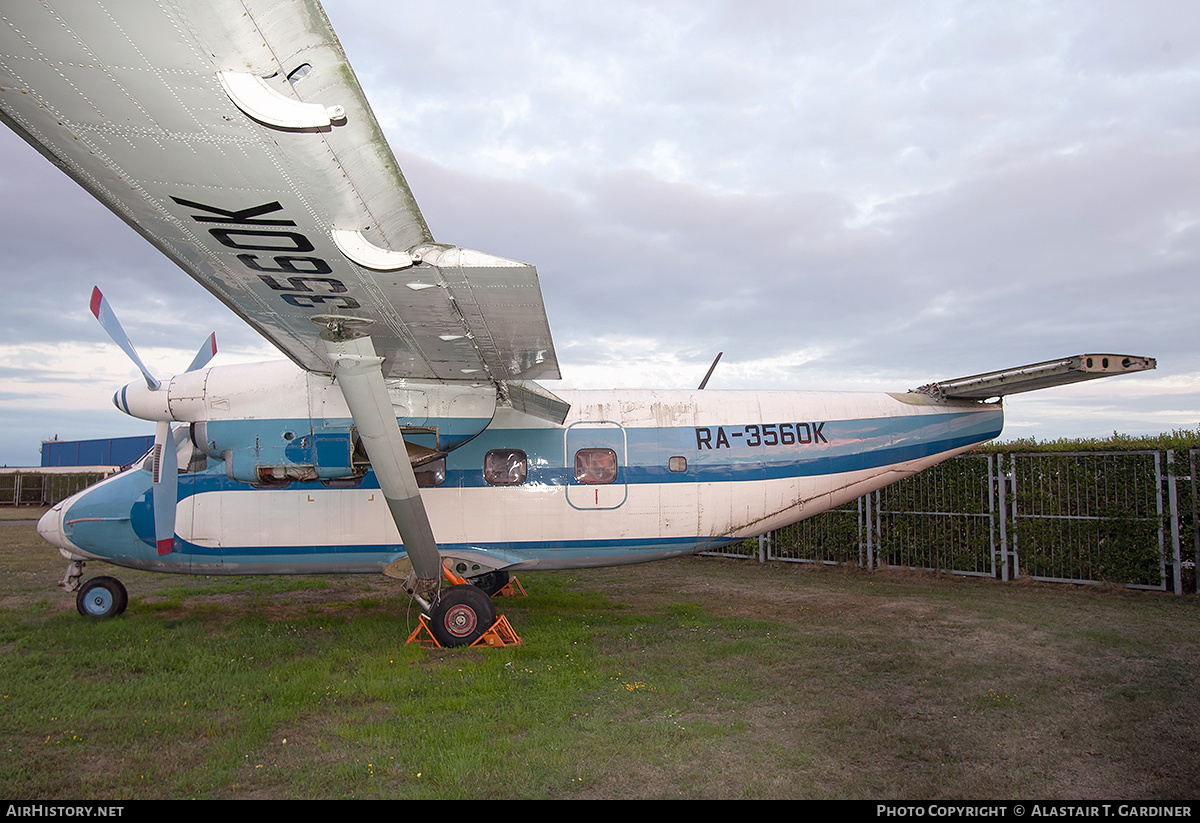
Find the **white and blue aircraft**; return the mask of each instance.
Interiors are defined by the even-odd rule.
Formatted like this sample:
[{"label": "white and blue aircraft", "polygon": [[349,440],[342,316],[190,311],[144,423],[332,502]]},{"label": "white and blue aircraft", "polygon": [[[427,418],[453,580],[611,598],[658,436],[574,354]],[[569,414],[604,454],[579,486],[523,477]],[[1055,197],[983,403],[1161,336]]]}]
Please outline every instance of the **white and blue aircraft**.
[{"label": "white and blue aircraft", "polygon": [[145,376],[115,393],[118,409],[158,425],[154,448],[140,463],[54,506],[38,530],[70,563],[63,582],[86,617],[121,614],[128,596],[119,581],[106,575],[81,583],[84,564],[98,560],[129,568],[189,574],[387,573],[404,581],[443,644],[471,643],[496,615],[488,595],[512,570],[573,568],[656,560],[711,549],[815,515],[953,456],[1001,433],[1003,394],[1150,368],[1153,359],[1121,355],[1084,355],[892,393],[668,391],[548,391],[533,381],[560,377],[535,267],[434,241],[322,9],[310,0],[182,0],[168,4],[66,0],[52,4],[9,3],[0,32],[0,118],[281,350],[286,361],[206,368],[216,344],[210,339],[187,372],[159,380],[142,363],[98,290],[91,309]]}]

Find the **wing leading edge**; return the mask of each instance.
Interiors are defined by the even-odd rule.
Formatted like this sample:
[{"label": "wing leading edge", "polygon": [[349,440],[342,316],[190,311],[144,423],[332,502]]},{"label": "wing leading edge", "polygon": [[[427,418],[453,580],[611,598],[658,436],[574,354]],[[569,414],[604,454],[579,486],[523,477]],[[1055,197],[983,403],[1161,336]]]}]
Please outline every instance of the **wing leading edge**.
[{"label": "wing leading edge", "polygon": [[366,320],[386,377],[503,382],[560,376],[534,266],[435,243],[325,15],[317,4],[298,0],[209,0],[147,6],[90,3],[20,4],[6,12],[7,27],[0,28],[0,118],[306,370],[328,373],[332,370],[320,340],[321,316],[336,315]]}]

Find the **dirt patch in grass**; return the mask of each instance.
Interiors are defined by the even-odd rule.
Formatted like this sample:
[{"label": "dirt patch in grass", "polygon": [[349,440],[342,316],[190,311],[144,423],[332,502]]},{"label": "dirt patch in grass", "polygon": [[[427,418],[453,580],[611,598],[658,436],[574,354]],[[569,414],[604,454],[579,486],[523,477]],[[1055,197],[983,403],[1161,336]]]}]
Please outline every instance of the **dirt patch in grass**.
[{"label": "dirt patch in grass", "polygon": [[[794,654],[781,656],[757,672],[760,691],[776,698],[738,707],[737,716],[757,746],[789,754],[802,775],[821,775],[810,784],[813,796],[930,798],[1032,796],[1050,798],[1195,797],[1200,765],[1188,752],[1200,730],[1200,706],[1186,694],[1200,684],[1197,672],[1184,673],[1189,655],[1200,650],[1196,636],[1176,633],[1173,619],[1197,627],[1197,599],[1109,588],[991,581],[911,572],[875,572],[694,557],[667,564],[583,573],[579,582],[637,610],[651,612],[679,598],[699,603],[709,614],[781,623]],[[720,710],[696,717],[715,723],[728,716]],[[776,779],[766,775],[756,785],[769,794]]]}]

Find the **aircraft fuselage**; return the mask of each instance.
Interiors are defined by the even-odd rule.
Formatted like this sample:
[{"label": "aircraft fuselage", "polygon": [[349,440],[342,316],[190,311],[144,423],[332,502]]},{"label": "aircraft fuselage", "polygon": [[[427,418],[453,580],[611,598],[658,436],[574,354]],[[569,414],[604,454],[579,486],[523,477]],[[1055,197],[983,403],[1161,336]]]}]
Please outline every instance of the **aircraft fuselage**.
[{"label": "aircraft fuselage", "polygon": [[[469,575],[496,569],[558,569],[641,562],[711,549],[810,517],[907,476],[1000,434],[1003,418],[999,403],[934,402],[925,395],[884,393],[617,390],[556,392],[572,409],[561,426],[497,404],[494,386],[390,381],[387,389],[409,448],[424,447],[414,464],[439,551]],[[102,560],[132,568],[192,574],[336,573],[377,572],[404,555],[403,544],[373,475],[356,449],[353,424],[334,381],[284,363],[210,368],[178,376],[160,393],[129,385],[114,398],[118,406],[140,417],[180,421],[193,442],[181,444],[174,550],[160,556],[155,547],[149,470],[136,466],[58,504],[38,528],[69,560]]]}]

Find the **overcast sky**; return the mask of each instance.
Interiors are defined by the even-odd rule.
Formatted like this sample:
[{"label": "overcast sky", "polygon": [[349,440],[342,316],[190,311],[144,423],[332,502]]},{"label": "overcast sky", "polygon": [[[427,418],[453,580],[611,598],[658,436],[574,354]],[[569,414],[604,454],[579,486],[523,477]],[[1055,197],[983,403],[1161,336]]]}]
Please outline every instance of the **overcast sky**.
[{"label": "overcast sky", "polygon": [[[1158,357],[1158,371],[1009,398],[1004,438],[1153,433],[1200,426],[1197,276],[1200,222],[1200,5],[1194,2],[662,2],[329,2],[326,8],[437,240],[533,263],[538,270],[564,380],[546,386],[695,388],[718,351],[725,351],[709,388],[905,390],[927,382],[1084,352],[1121,352]],[[37,465],[39,441],[154,432],[152,424],[128,419],[110,405],[113,391],[138,376],[86,310],[91,287],[101,285],[151,369],[163,376],[185,368],[206,334],[215,328],[221,350],[213,365],[274,357],[273,350],[208,294],[6,129],[0,135],[0,228],[7,295],[0,335],[0,464]]]}]

